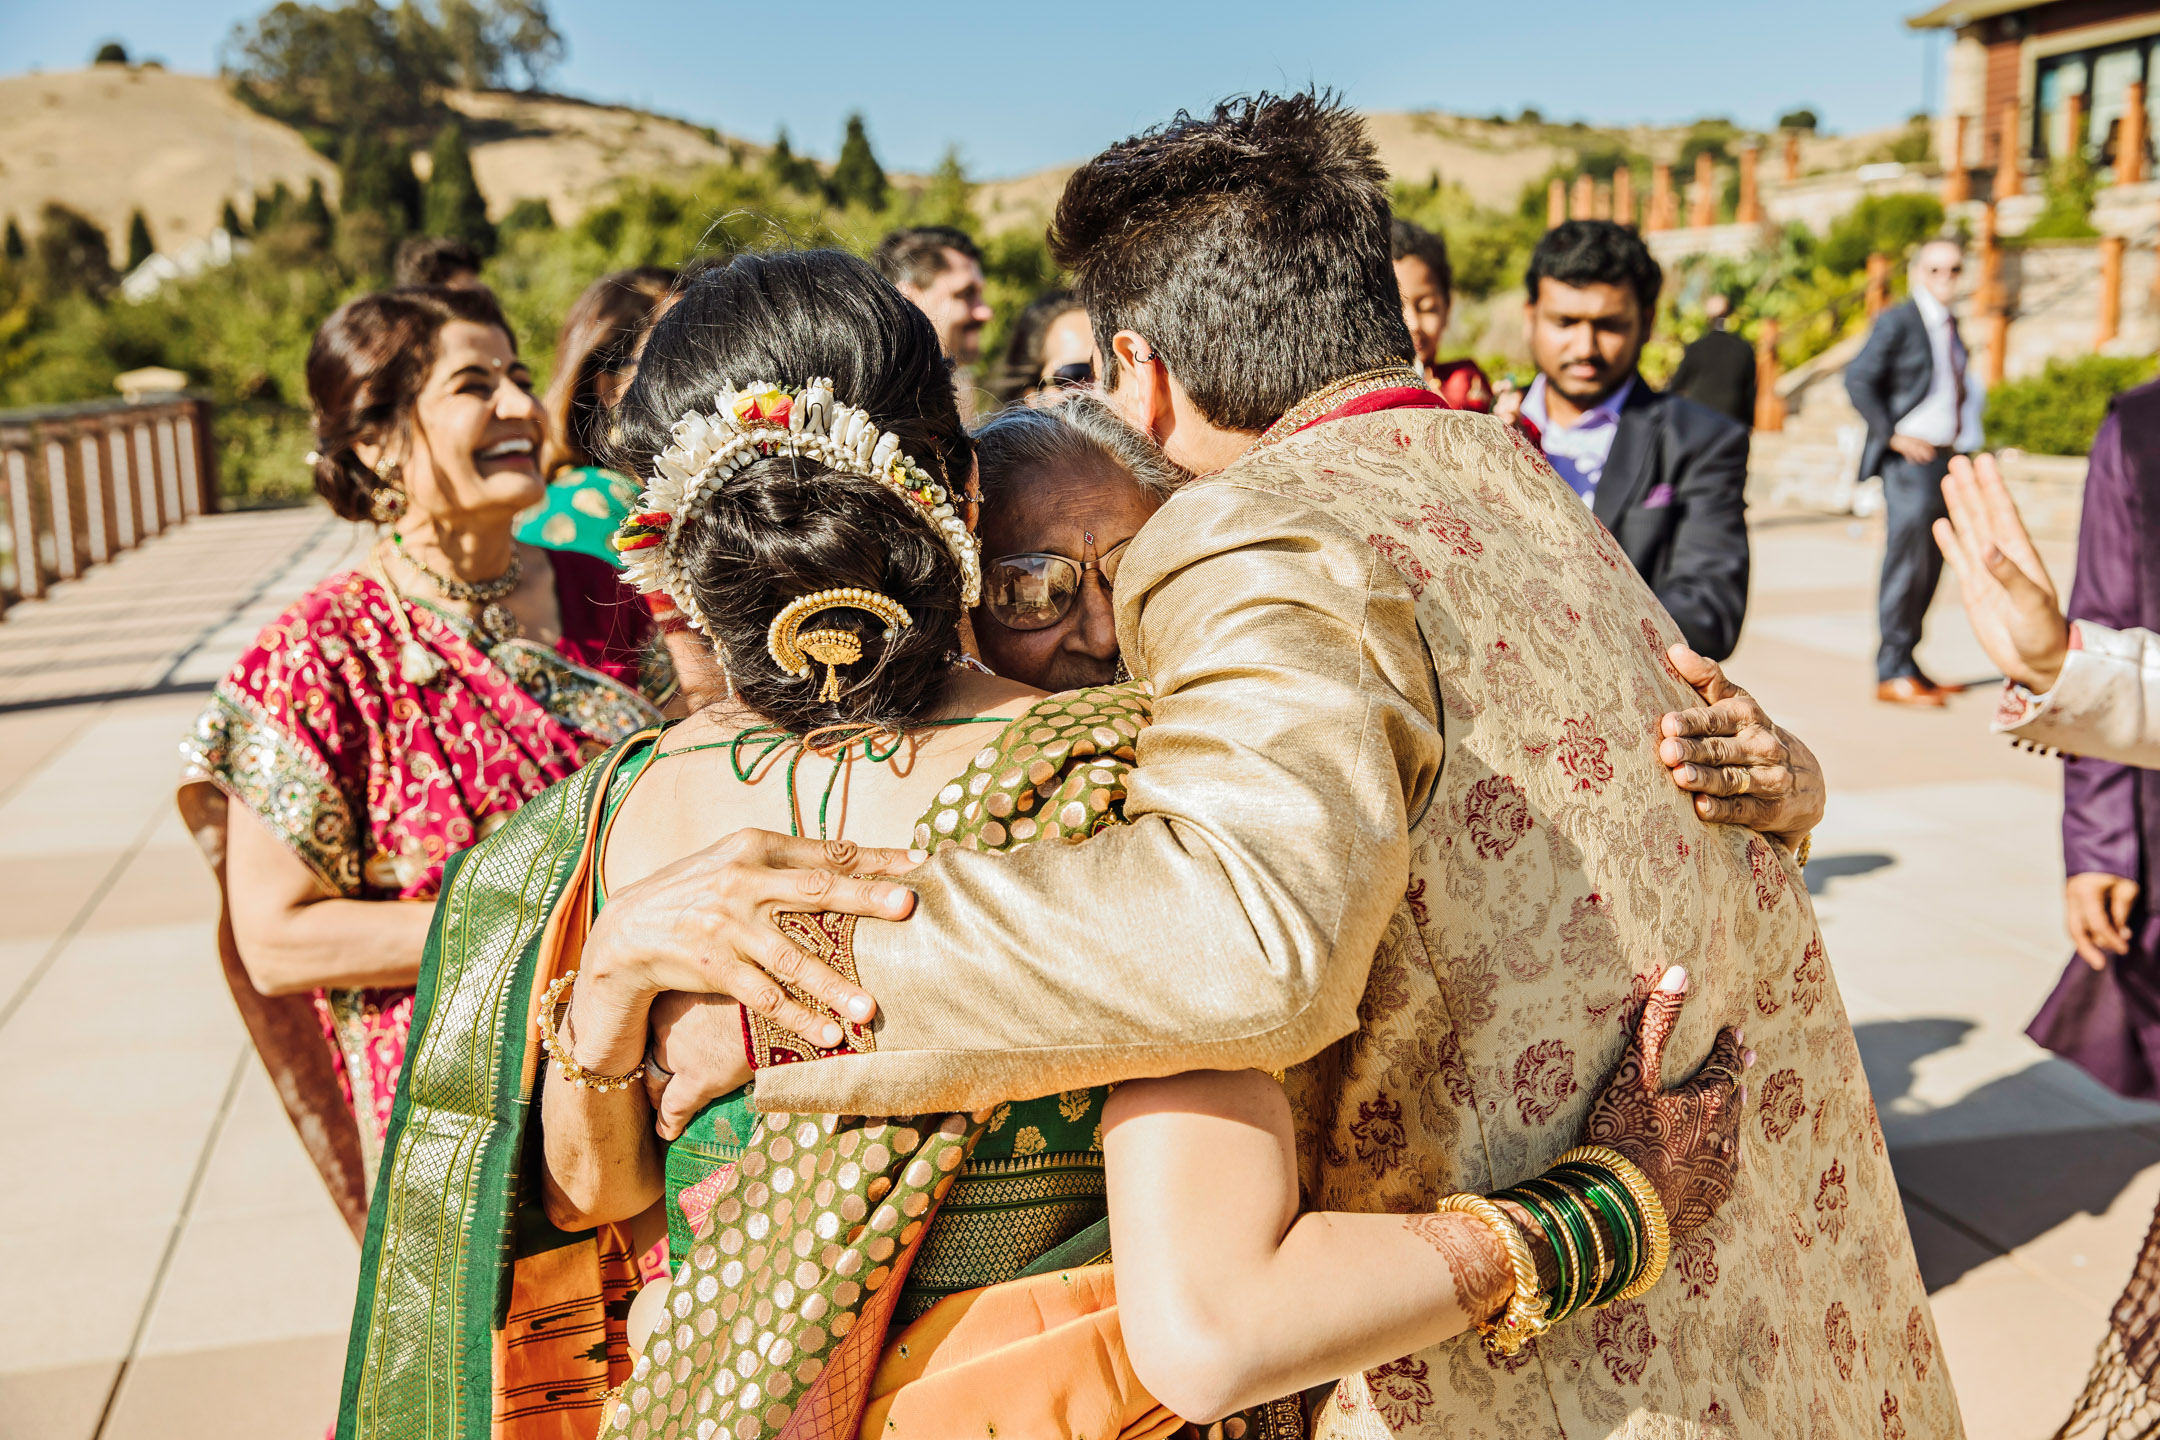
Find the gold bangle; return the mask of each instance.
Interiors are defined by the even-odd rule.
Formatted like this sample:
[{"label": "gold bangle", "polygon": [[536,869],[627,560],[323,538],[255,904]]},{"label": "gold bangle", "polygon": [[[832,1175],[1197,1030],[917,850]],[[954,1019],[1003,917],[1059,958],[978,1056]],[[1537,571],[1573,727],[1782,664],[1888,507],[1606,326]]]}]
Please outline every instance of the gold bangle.
[{"label": "gold bangle", "polygon": [[1660,1199],[1644,1172],[1608,1145],[1577,1146],[1554,1163],[1584,1162],[1609,1171],[1629,1194],[1647,1229],[1647,1258],[1637,1279],[1615,1296],[1613,1302],[1633,1299],[1648,1291],[1661,1277],[1670,1259],[1671,1241],[1669,1223]]},{"label": "gold bangle", "polygon": [[1804,870],[1807,865],[1811,854],[1812,840],[1812,831],[1805,835],[1794,849],[1794,862],[1797,868]]},{"label": "gold bangle", "polygon": [[630,1070],[620,1075],[601,1075],[579,1064],[570,1054],[570,1047],[562,1041],[558,1031],[557,1011],[566,1010],[569,1002],[565,995],[576,979],[579,971],[571,970],[550,984],[544,994],[536,1026],[543,1048],[555,1063],[562,1078],[574,1087],[603,1092],[624,1090],[643,1076],[646,1067],[642,1060]]},{"label": "gold bangle", "polygon": [[1434,1208],[1436,1213],[1464,1213],[1483,1223],[1500,1239],[1514,1275],[1514,1289],[1498,1319],[1474,1322],[1487,1348],[1495,1355],[1508,1358],[1520,1352],[1524,1345],[1550,1328],[1548,1300],[1541,1290],[1534,1257],[1520,1228],[1496,1203],[1481,1195],[1459,1193],[1446,1196]]}]

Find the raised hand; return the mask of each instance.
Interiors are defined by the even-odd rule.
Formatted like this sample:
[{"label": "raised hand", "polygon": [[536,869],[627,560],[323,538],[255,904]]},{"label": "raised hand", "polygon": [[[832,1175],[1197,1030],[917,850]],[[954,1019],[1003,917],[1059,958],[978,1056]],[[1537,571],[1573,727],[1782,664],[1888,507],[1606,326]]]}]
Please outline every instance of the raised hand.
[{"label": "raised hand", "polygon": [[1683,645],[1673,645],[1667,653],[1675,669],[1703,698],[1705,705],[1664,715],[1658,754],[1679,788],[1693,792],[1696,811],[1705,821],[1743,825],[1795,845],[1822,820],[1827,792],[1821,767],[1805,743],[1775,724],[1751,695],[1728,680],[1720,666]]},{"label": "raised hand", "polygon": [[1754,1063],[1754,1052],[1744,1049],[1741,1032],[1729,1027],[1720,1031],[1704,1064],[1691,1079],[1671,1089],[1662,1087],[1663,1050],[1679,1018],[1686,997],[1687,975],[1682,967],[1668,969],[1647,1001],[1620,1065],[1591,1110],[1582,1136],[1585,1143],[1608,1145],[1641,1169],[1663,1202],[1672,1234],[1678,1235],[1704,1225],[1734,1190],[1739,1166],[1739,1128],[1747,1100],[1741,1074]]},{"label": "raised hand", "polygon": [[1954,457],[1941,486],[1949,517],[1933,522],[1935,540],[1954,572],[1972,629],[1991,659],[2007,677],[2039,693],[2051,688],[2060,672],[2068,646],[2068,626],[2046,567],[2033,545],[1992,456]]}]

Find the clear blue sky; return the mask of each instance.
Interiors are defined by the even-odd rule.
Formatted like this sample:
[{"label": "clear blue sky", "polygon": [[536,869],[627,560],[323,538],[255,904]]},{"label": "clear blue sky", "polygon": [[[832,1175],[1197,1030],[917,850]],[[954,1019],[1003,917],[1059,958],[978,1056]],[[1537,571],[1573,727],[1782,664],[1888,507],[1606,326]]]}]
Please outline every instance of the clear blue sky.
[{"label": "clear blue sky", "polygon": [[[798,149],[830,158],[849,110],[864,112],[879,156],[893,169],[926,170],[953,144],[974,176],[995,178],[1079,158],[1138,128],[1230,92],[1320,83],[1371,110],[1438,108],[1478,115],[1533,106],[1548,117],[1605,123],[1678,122],[1713,114],[1761,127],[1792,106],[1812,105],[1832,130],[1861,130],[1892,124],[1932,101],[1941,84],[1942,36],[1908,32],[1901,20],[1924,0],[1585,0],[1334,3],[1245,0],[1238,4],[1122,1],[874,4],[843,0],[751,5],[692,0],[551,0],[571,52],[552,88],[592,98],[642,105],[763,142],[784,125]],[[265,7],[250,0],[0,0],[0,67],[77,68],[108,37],[181,70],[210,72],[231,25]]]}]

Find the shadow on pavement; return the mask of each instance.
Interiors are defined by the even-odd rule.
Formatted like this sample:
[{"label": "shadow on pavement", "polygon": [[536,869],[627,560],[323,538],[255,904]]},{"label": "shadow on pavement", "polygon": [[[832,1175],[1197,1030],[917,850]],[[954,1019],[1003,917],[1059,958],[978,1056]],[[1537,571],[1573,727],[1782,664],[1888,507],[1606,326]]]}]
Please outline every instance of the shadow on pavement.
[{"label": "shadow on pavement", "polygon": [[[2052,1057],[1982,1086],[1929,1117],[1950,1132],[2016,1125],[2020,1132],[1892,1146],[1889,1154],[1909,1214],[1915,1251],[1927,1289],[1932,1293],[1953,1283],[1971,1270],[2042,1236],[2075,1215],[2103,1215],[2142,1173],[2160,1164],[2160,1106],[2153,1109],[2154,1122],[2037,1130],[2032,1127],[2035,1090],[2046,1095],[2040,1073],[2070,1067]],[[1926,1017],[1861,1024],[1854,1029],[1878,1110],[1887,1110],[1911,1091],[1919,1061],[1960,1044],[1976,1025],[1962,1018]]]},{"label": "shadow on pavement", "polygon": [[1897,864],[1894,856],[1878,853],[1852,853],[1811,857],[1804,873],[1805,882],[1810,896],[1819,896],[1825,893],[1833,881],[1845,877],[1868,874]]}]

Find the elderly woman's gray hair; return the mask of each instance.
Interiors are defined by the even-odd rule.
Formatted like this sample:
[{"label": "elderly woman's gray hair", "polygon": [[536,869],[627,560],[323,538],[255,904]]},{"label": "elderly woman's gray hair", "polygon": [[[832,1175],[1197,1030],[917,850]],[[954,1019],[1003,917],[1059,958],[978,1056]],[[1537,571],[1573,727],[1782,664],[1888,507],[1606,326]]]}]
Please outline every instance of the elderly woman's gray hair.
[{"label": "elderly woman's gray hair", "polygon": [[1130,475],[1142,490],[1161,500],[1191,476],[1164,456],[1153,441],[1124,422],[1101,400],[1084,392],[1045,410],[1016,407],[1002,411],[975,433],[984,503],[995,504],[1000,493],[1025,473],[1071,466],[1107,463]]}]

